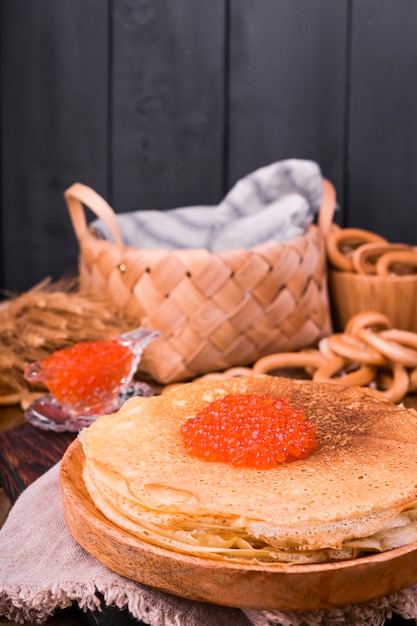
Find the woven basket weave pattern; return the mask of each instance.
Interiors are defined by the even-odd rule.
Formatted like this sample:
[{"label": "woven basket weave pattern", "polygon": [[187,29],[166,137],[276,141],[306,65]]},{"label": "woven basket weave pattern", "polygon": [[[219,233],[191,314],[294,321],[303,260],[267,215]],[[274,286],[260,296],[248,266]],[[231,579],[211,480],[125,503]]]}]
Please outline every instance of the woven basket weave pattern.
[{"label": "woven basket weave pattern", "polygon": [[204,250],[192,251],[152,251],[118,247],[110,242],[88,239],[81,246],[80,285],[94,293],[106,293],[130,319],[136,319],[141,326],[160,329],[164,339],[148,347],[141,366],[159,381],[166,382],[194,377],[205,372],[225,369],[237,364],[249,364],[265,354],[309,346],[330,332],[323,241],[320,231],[311,226],[306,236],[294,239],[287,245],[266,244],[255,250],[240,250],[211,254]]},{"label": "woven basket weave pattern", "polygon": [[87,229],[76,228],[80,249],[79,263],[81,287],[93,293],[106,294],[136,325],[160,330],[163,336],[148,346],[139,367],[159,382],[166,383],[190,379],[210,371],[219,371],[237,365],[250,365],[262,356],[276,352],[294,350],[314,345],[331,330],[327,285],[324,233],[318,226],[310,225],[305,234],[282,244],[268,242],[255,248],[229,250],[213,253],[203,249],[166,250],[162,249],[138,249],[98,239]]}]

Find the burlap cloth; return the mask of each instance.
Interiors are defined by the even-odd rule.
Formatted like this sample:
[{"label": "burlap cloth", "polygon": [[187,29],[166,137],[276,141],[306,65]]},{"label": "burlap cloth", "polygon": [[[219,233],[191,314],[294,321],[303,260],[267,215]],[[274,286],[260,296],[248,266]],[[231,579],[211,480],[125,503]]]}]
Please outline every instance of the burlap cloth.
[{"label": "burlap cloth", "polygon": [[59,483],[59,465],[55,465],[34,483],[24,491],[13,507],[0,533],[0,615],[22,624],[24,620],[43,623],[59,608],[65,608],[75,602],[84,610],[97,610],[101,604],[126,609],[136,618],[152,626],[268,626],[334,625],[345,624],[356,626],[363,624],[378,626],[395,613],[407,619],[417,618],[417,586],[369,603],[313,612],[287,613],[235,609],[186,600],[131,581],[114,573],[84,551],[73,539],[65,525],[61,505]]}]

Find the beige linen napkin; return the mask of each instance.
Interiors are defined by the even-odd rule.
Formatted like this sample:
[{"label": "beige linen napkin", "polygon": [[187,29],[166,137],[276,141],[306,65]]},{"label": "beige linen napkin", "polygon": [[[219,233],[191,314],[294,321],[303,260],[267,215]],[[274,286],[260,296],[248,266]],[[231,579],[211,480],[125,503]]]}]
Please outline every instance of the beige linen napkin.
[{"label": "beige linen napkin", "polygon": [[103,597],[105,605],[126,609],[136,618],[152,626],[265,626],[333,626],[344,624],[355,626],[362,624],[377,626],[381,624],[395,612],[408,619],[417,618],[417,587],[364,604],[323,611],[292,613],[241,610],[186,600],[131,581],[111,571],[82,549],[73,539],[66,527],[62,511],[59,484],[59,463],[24,491],[13,507],[0,533],[0,614],[21,624],[25,620],[43,623],[59,608],[66,608],[74,602],[84,611],[101,609],[100,593]]}]

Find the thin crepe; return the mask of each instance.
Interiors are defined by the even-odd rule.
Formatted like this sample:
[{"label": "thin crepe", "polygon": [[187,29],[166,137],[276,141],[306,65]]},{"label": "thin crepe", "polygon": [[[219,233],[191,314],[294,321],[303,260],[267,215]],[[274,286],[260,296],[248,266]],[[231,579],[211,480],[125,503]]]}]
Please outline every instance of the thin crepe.
[{"label": "thin crepe", "polygon": [[[116,415],[101,417],[80,435],[86,459],[84,474],[87,488],[97,507],[115,523],[155,543],[165,543],[171,548],[209,556],[210,552],[229,557],[235,553],[237,558],[263,558],[288,561],[317,561],[354,557],[364,549],[379,550],[416,540],[414,504],[417,499],[417,483],[415,470],[417,459],[417,417],[415,413],[380,399],[364,390],[268,376],[256,376],[222,380],[207,380],[190,383],[159,397],[130,399]],[[229,393],[270,394],[288,399],[291,404],[304,410],[308,419],[316,422],[319,447],[306,459],[280,465],[272,469],[237,468],[224,463],[203,461],[187,455],[180,431],[181,424],[215,399]],[[212,544],[224,539],[227,530],[232,547],[222,551]],[[386,543],[387,528],[396,527],[394,541]],[[213,524],[226,530],[213,531]]]}]

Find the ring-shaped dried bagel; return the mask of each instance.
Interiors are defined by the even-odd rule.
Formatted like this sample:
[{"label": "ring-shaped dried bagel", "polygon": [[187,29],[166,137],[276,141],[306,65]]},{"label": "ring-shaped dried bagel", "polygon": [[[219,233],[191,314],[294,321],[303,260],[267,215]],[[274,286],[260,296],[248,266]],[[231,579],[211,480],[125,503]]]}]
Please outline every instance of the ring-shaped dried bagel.
[{"label": "ring-shaped dried bagel", "polygon": [[[388,365],[387,367],[378,369],[376,373],[375,382],[376,390],[381,391],[387,390],[392,386],[393,382],[393,373],[392,369],[388,369]],[[375,386],[372,383],[371,387]]]},{"label": "ring-shaped dried bagel", "polygon": [[265,374],[271,371],[288,368],[302,368],[306,370],[306,368],[318,368],[325,364],[328,360],[318,351],[304,351],[300,352],[271,354],[261,358],[254,365],[252,369],[253,374]]},{"label": "ring-shaped dried bagel", "polygon": [[400,243],[396,244],[371,242],[364,244],[355,249],[352,254],[352,262],[354,271],[361,274],[373,275],[377,273],[377,262],[382,255],[390,252],[405,251],[410,250],[410,246]]},{"label": "ring-shaped dried bagel", "polygon": [[220,379],[236,377],[241,376],[248,376],[253,374],[252,369],[248,367],[242,367],[236,367],[230,368],[221,372],[211,372],[204,375],[199,378],[203,379]]},{"label": "ring-shaped dried bagel", "polygon": [[363,342],[355,336],[344,333],[335,333],[327,338],[328,346],[333,353],[348,359],[354,362],[364,363],[370,365],[381,366],[387,364],[387,359],[380,352],[373,349],[368,344]]},{"label": "ring-shaped dried bagel", "polygon": [[229,378],[241,376],[247,376],[252,374],[252,369],[248,367],[238,366],[234,367],[233,367],[226,370],[222,373],[224,377]]},{"label": "ring-shaped dried bagel", "polygon": [[408,391],[411,392],[416,392],[417,390],[417,368],[413,368],[409,373],[409,387]]},{"label": "ring-shaped dried bagel", "polygon": [[380,336],[380,333],[374,333],[365,329],[357,331],[356,335],[371,346],[373,348],[388,358],[390,361],[399,363],[406,367],[412,368],[417,367],[417,350],[412,349],[404,346],[395,341],[389,340]]},{"label": "ring-shaped dried bagel", "polygon": [[313,376],[313,381],[332,383],[347,386],[366,386],[375,378],[376,372],[376,367],[360,363],[358,369],[350,372],[345,372],[343,371],[348,363],[348,361],[342,357],[335,357],[334,359],[328,360],[326,364],[317,369]]},{"label": "ring-shaped dried bagel", "polygon": [[385,314],[375,311],[365,311],[356,314],[350,318],[345,327],[345,333],[356,335],[361,330],[367,328],[389,329],[393,326],[392,325],[389,319]]},{"label": "ring-shaped dried bagel", "polygon": [[321,354],[328,359],[332,359],[336,356],[337,356],[330,348],[328,340],[329,337],[324,337],[319,341],[318,345],[318,349]]},{"label": "ring-shaped dried bagel", "polygon": [[[250,376],[253,372],[251,368],[247,367],[241,367],[237,366],[229,369],[222,372],[211,372],[199,377],[200,380],[205,379],[209,379],[222,380],[226,378],[229,378],[241,376]],[[163,388],[162,393],[166,393],[180,387],[186,383],[180,382],[167,385]]]},{"label": "ring-shaped dried bagel", "polygon": [[[323,342],[328,338],[324,337],[319,343],[317,348],[307,348],[303,350],[300,350],[300,353],[308,354],[312,354],[320,359],[320,357],[324,357],[325,360],[323,362],[328,359],[333,358],[336,356],[334,353],[329,350],[322,350],[320,346],[321,342]],[[317,368],[317,364],[313,365],[309,364],[304,366],[304,370],[311,379]]]},{"label": "ring-shaped dried bagel", "polygon": [[[380,256],[376,263],[376,274],[382,276],[387,276],[390,274],[395,274],[402,275],[413,274],[417,272],[417,251],[411,249],[409,250],[400,250],[389,252],[387,252]],[[402,267],[401,271],[398,270]]]},{"label": "ring-shaped dried bagel", "polygon": [[396,342],[404,346],[416,349],[417,351],[417,333],[410,331],[398,329],[389,329],[387,330],[383,330],[379,332],[379,335],[385,339],[391,340]]},{"label": "ring-shaped dried bagel", "polygon": [[410,384],[410,378],[405,368],[402,364],[397,362],[398,363],[392,363],[388,366],[392,371],[392,383],[387,389],[383,390],[376,389],[375,392],[386,399],[396,403],[401,402],[405,395],[409,392]]},{"label": "ring-shaped dried bagel", "polygon": [[326,238],[326,250],[328,259],[331,265],[340,270],[347,271],[354,271],[352,259],[352,253],[360,246],[367,243],[388,243],[386,239],[379,235],[370,231],[357,228],[344,228],[331,231]]}]

